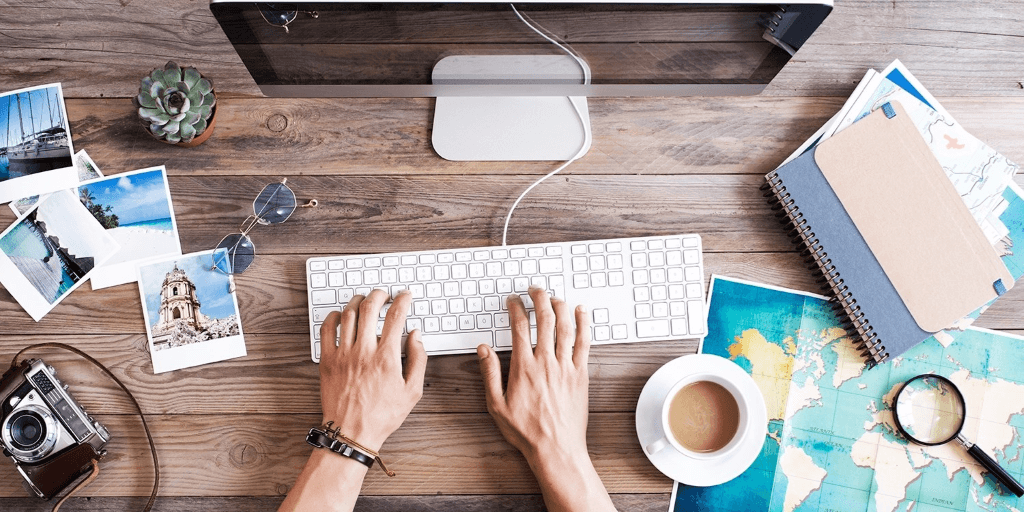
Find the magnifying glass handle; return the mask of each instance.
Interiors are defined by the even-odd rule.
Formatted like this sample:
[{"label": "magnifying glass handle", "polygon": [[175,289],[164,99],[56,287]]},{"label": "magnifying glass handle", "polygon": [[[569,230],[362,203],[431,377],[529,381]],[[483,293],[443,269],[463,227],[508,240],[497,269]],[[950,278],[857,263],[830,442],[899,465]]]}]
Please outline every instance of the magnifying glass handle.
[{"label": "magnifying glass handle", "polygon": [[1018,497],[1024,496],[1024,487],[1018,482],[1008,473],[993,459],[975,444],[972,444],[968,450],[968,453],[998,479],[1003,486]]}]

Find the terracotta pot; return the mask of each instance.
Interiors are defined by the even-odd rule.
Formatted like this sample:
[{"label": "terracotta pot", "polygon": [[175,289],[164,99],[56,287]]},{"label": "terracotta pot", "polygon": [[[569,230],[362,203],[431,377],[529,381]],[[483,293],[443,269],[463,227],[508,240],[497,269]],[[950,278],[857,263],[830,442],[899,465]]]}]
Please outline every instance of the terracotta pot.
[{"label": "terracotta pot", "polygon": [[193,138],[193,140],[187,143],[181,142],[170,142],[155,135],[149,130],[149,123],[140,118],[146,132],[155,139],[167,144],[174,145],[181,147],[189,148],[197,146],[205,142],[213,133],[215,125],[217,109],[217,105],[214,105],[211,115],[206,128],[201,134]]}]

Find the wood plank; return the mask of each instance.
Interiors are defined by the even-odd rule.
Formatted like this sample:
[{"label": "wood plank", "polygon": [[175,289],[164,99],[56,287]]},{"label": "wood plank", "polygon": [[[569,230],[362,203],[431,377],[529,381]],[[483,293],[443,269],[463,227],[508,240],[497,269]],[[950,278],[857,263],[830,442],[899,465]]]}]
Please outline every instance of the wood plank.
[{"label": "wood plank", "polygon": [[[219,101],[217,130],[208,142],[191,150],[173,147],[150,138],[138,123],[133,108],[128,100],[71,100],[67,102],[75,149],[85,149],[108,175],[165,163],[172,176],[200,172],[204,175],[261,175],[269,177],[303,174],[423,175],[428,174],[544,174],[553,169],[553,162],[447,162],[436,156],[430,144],[433,100],[412,98],[382,99],[344,99],[226,99]],[[846,99],[824,98],[770,98],[761,96],[721,98],[589,99],[594,142],[588,154],[562,172],[566,174],[764,174],[773,169],[833,115]],[[1024,114],[1024,97],[1011,99],[942,99],[944,105],[969,131],[1014,161],[1024,162],[1024,142],[1015,127]]]},{"label": "wood plank", "polygon": [[[541,495],[521,495],[421,496],[417,495],[395,496],[361,496],[355,505],[354,512],[426,512],[430,511],[491,512],[497,510],[505,512],[531,512],[545,509]],[[185,510],[191,512],[274,512],[279,507],[284,497],[160,497],[155,504],[152,512],[177,512]],[[85,498],[74,497],[66,503],[67,510],[83,512],[122,512],[141,508],[146,503],[144,498],[111,497]],[[611,498],[617,509],[633,512],[664,512],[669,501],[670,493],[656,494],[612,494]],[[48,503],[31,498],[0,498],[0,505],[7,512],[42,512],[50,510]]]},{"label": "wood plank", "polygon": [[[320,414],[286,415],[219,415],[190,414],[148,417],[161,459],[161,496],[280,496],[287,492],[312,449],[303,441],[307,430],[321,421]],[[389,478],[379,470],[370,471],[361,491],[367,495],[496,494],[536,494],[540,491],[528,466],[517,450],[505,442],[490,416],[485,413],[463,414],[415,414],[385,443],[381,455],[398,476]],[[588,444],[594,464],[610,493],[665,493],[671,491],[671,480],[659,473],[646,459],[636,439],[633,413],[592,413],[589,419]],[[83,496],[149,496],[152,480],[152,466],[148,448],[137,418],[129,416],[93,414],[114,434],[98,479],[82,492]],[[25,492],[12,463],[0,464],[0,497],[23,497]]]}]

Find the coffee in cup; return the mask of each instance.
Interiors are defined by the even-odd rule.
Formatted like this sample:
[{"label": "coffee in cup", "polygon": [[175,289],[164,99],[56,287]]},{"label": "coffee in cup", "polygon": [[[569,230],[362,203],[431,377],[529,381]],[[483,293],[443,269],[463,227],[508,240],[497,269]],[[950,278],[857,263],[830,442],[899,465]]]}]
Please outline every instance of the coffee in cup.
[{"label": "coffee in cup", "polygon": [[651,455],[670,446],[685,455],[699,459],[718,458],[728,454],[740,444],[747,429],[748,416],[745,401],[737,386],[720,376],[713,374],[700,374],[689,376],[677,382],[665,396],[662,407],[662,417],[663,437],[647,446],[646,450]]}]

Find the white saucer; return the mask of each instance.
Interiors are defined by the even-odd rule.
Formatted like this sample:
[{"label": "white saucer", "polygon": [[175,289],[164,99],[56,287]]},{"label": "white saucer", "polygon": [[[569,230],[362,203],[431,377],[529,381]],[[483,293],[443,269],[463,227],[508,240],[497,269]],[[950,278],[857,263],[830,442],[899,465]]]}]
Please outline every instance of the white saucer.
[{"label": "white saucer", "polygon": [[[729,481],[743,473],[756,459],[760,453],[767,433],[767,414],[763,396],[753,379],[738,365],[722,357],[706,354],[696,354],[681,357],[668,362],[652,375],[641,392],[636,409],[636,425],[639,442],[646,456],[659,471],[676,481],[689,485],[703,487],[716,485]],[[681,453],[670,446],[653,454],[647,453],[646,447],[664,437],[661,416],[661,407],[673,385],[686,376],[698,373],[712,373],[726,378],[738,387],[749,405],[748,429],[740,445],[726,457],[714,459],[697,459]]]}]

